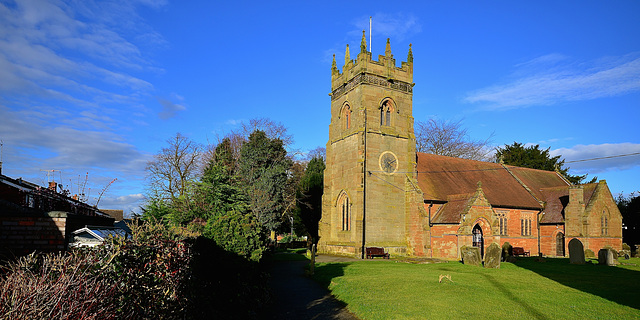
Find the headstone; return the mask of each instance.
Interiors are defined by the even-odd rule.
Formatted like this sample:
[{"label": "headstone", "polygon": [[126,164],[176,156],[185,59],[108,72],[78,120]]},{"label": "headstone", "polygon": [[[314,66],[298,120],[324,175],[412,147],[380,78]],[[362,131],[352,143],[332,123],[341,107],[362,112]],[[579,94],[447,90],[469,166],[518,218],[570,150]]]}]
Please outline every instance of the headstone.
[{"label": "headstone", "polygon": [[584,252],[585,258],[596,258],[596,256],[594,252],[590,249],[585,249]]},{"label": "headstone", "polygon": [[573,239],[569,241],[568,245],[570,262],[572,264],[584,264],[585,262],[584,248],[583,245],[579,239],[573,238]]},{"label": "headstone", "polygon": [[479,266],[481,263],[480,250],[476,247],[472,247],[464,246],[459,250],[461,250],[461,254],[462,258],[464,264]]},{"label": "headstone", "polygon": [[513,255],[512,252],[512,247],[510,243],[509,242],[505,242],[502,246],[502,259],[503,257],[504,261],[508,261],[509,260],[508,258]]},{"label": "headstone", "polygon": [[484,259],[484,267],[487,268],[500,268],[500,265],[502,249],[498,244],[494,242],[487,248]]},{"label": "headstone", "polygon": [[604,248],[599,250],[598,255],[598,260],[599,264],[603,265],[612,266],[618,265],[619,263],[617,259],[618,256],[615,250],[608,248]]}]

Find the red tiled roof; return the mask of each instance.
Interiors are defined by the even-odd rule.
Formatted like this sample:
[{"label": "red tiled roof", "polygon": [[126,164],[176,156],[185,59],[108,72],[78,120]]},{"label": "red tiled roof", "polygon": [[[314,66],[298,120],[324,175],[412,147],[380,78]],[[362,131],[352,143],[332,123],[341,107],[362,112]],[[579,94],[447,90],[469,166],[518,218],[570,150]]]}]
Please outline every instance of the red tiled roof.
[{"label": "red tiled roof", "polygon": [[468,206],[470,202],[474,195],[472,192],[471,194],[467,194],[453,195],[449,196],[447,203],[442,206],[436,213],[432,219],[432,223],[460,223],[461,214],[465,213]]},{"label": "red tiled roof", "polygon": [[[564,209],[569,201],[569,188],[565,187],[554,187],[552,188],[541,188],[539,191],[542,196],[542,200],[546,202],[546,206],[544,210],[544,214],[541,219],[541,223],[562,223],[564,220]],[[583,184],[583,200],[585,204],[589,203],[599,183]]]},{"label": "red tiled roof", "polygon": [[544,200],[540,191],[542,188],[559,187],[563,187],[568,190],[569,183],[557,173],[553,171],[548,171],[526,168],[523,167],[507,166],[510,171],[525,185],[526,185],[538,200]]},{"label": "red tiled roof", "polygon": [[418,183],[424,194],[425,201],[448,201],[449,195],[467,194],[475,192],[479,181],[482,185],[482,189],[487,199],[492,206],[535,209],[542,208],[540,204],[522,184],[523,182],[539,200],[543,200],[542,194],[539,190],[543,188],[560,187],[568,187],[568,183],[554,172],[509,166],[504,166],[500,164],[449,157],[423,153],[417,153],[417,159]]}]

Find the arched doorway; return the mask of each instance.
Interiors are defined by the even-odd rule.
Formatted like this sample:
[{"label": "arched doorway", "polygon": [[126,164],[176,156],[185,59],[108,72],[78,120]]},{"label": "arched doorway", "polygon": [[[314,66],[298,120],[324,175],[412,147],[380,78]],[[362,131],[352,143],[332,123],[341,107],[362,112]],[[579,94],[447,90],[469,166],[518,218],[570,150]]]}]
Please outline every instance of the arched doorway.
[{"label": "arched doorway", "polygon": [[564,235],[562,232],[558,232],[556,236],[556,256],[565,256],[565,240]]},{"label": "arched doorway", "polygon": [[477,224],[476,224],[473,229],[472,234],[473,232],[473,245],[474,247],[478,247],[480,249],[481,257],[485,256],[484,255],[484,244],[483,233],[481,227]]}]

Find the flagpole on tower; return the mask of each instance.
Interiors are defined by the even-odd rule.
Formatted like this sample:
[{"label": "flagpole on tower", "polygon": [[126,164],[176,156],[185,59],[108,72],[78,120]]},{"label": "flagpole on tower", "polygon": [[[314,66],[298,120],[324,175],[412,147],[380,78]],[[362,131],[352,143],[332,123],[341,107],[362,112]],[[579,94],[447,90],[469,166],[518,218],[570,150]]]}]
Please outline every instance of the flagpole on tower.
[{"label": "flagpole on tower", "polygon": [[370,53],[372,53],[372,31],[371,33],[372,29],[372,16],[370,16],[370,38],[369,43],[370,49]]}]

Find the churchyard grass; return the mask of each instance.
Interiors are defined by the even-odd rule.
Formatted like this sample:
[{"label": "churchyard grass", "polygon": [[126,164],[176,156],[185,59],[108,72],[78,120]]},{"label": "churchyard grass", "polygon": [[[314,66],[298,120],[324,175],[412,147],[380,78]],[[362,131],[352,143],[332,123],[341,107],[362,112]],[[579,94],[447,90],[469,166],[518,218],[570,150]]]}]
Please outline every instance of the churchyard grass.
[{"label": "churchyard grass", "polygon": [[[361,319],[566,319],[640,319],[640,258],[619,261],[632,264],[613,267],[597,265],[590,261],[583,265],[570,265],[568,259],[547,258],[544,262],[538,262],[535,257],[518,259],[517,263],[502,263],[500,269],[489,269],[453,262],[430,264],[411,264],[392,260],[358,261],[343,263],[325,263],[316,265],[315,279],[329,288],[336,297],[347,305],[349,310]],[[441,276],[450,276],[451,280],[444,278],[439,282]]]}]

